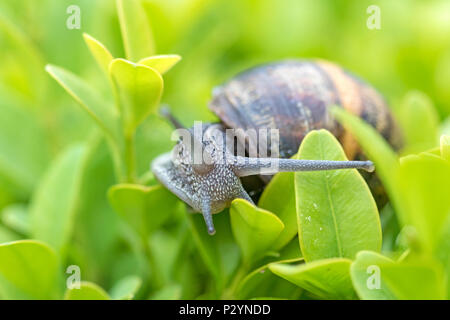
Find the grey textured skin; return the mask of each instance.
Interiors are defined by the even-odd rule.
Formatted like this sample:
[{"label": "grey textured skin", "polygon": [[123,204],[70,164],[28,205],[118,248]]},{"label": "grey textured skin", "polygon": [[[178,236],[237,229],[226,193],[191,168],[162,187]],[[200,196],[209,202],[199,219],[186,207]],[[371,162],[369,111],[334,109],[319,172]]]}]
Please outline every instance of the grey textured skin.
[{"label": "grey textured skin", "polygon": [[151,168],[157,179],[167,188],[196,211],[202,213],[207,227],[208,233],[212,235],[215,231],[212,218],[212,214],[218,213],[230,205],[234,199],[241,198],[254,203],[241,184],[240,177],[259,174],[273,174],[280,172],[310,171],[344,169],[362,169],[373,172],[374,168],[372,161],[338,161],[316,160],[304,160],[269,158],[250,158],[235,156],[229,153],[226,149],[222,149],[212,136],[205,134],[202,142],[204,147],[208,146],[207,150],[208,156],[212,160],[212,164],[192,164],[193,158],[185,144],[180,140],[171,152],[159,156],[152,163]]},{"label": "grey textured skin", "polygon": [[[233,170],[237,176],[242,177],[251,175],[264,174],[271,175],[280,172],[312,171],[319,171],[341,169],[363,169],[369,172],[374,172],[374,164],[370,161],[342,161],[320,160],[302,160],[278,158],[275,159],[271,158],[251,158],[235,157],[237,160],[235,165],[233,166]],[[262,168],[265,170],[261,173]]]}]

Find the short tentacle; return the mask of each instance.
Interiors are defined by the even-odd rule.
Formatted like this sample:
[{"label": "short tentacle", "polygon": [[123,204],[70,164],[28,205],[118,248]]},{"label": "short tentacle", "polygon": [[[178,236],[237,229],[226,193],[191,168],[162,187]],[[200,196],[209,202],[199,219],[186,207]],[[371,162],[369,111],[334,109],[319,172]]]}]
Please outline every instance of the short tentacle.
[{"label": "short tentacle", "polygon": [[214,235],[216,231],[215,230],[212,217],[211,208],[211,200],[208,198],[206,198],[202,200],[202,214],[204,218],[205,223],[207,227],[208,234],[213,235]]}]

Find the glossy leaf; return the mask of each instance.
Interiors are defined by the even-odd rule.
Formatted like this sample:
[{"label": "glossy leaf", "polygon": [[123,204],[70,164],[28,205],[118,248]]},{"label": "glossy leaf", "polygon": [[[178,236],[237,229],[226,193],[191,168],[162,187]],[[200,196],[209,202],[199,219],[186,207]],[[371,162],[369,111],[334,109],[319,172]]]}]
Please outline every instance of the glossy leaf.
[{"label": "glossy leaf", "polygon": [[92,117],[108,137],[112,138],[117,142],[118,137],[117,128],[118,119],[114,109],[112,106],[107,105],[101,97],[86,83],[80,78],[74,74],[66,70],[56,66],[51,65],[47,65],[46,70],[72,97],[75,101],[79,103],[84,110]]},{"label": "glossy leaf", "polygon": [[85,148],[82,146],[75,146],[69,148],[59,157],[55,161],[50,167],[33,196],[30,206],[30,215],[31,231],[32,237],[44,241],[54,248],[59,251],[66,245],[72,233],[74,214],[77,203],[80,190],[80,178],[82,173]]},{"label": "glossy leaf", "polygon": [[275,214],[281,219],[285,226],[283,230],[273,246],[275,249],[279,249],[286,245],[297,233],[298,228],[295,207],[295,198],[294,173],[290,172],[284,172],[275,175],[264,190],[258,203],[258,206]]},{"label": "glossy leaf", "polygon": [[109,75],[109,65],[113,58],[113,57],[106,47],[100,42],[88,34],[84,32],[83,37],[91,53],[100,67],[106,75]]},{"label": "glossy leaf", "polygon": [[268,267],[273,273],[285,279],[310,292],[320,298],[325,299],[355,299],[356,295],[353,289],[350,277],[350,268],[351,260],[343,258],[333,258],[320,260],[304,264],[293,265],[281,264],[272,264]]},{"label": "glossy leaf", "polygon": [[396,299],[396,297],[382,277],[382,273],[381,268],[385,265],[394,263],[393,261],[375,252],[367,251],[362,251],[357,254],[356,260],[352,264],[350,270],[351,275],[354,287],[361,299],[370,300],[391,300]]},{"label": "glossy leaf", "polygon": [[110,291],[110,295],[112,299],[119,300],[132,300],[139,288],[141,287],[142,281],[139,277],[135,276],[129,276],[122,279],[114,285],[114,286]]},{"label": "glossy leaf", "polygon": [[109,191],[108,194],[110,202],[115,211],[131,225],[144,239],[153,231],[159,228],[170,216],[174,212],[177,202],[177,198],[165,188],[159,185],[157,186],[147,187],[139,185],[127,184],[114,185]]},{"label": "glossy leaf", "polygon": [[270,212],[256,207],[244,200],[240,199],[236,199],[232,203],[230,210],[230,215],[233,234],[242,252],[244,263],[249,265],[265,255],[269,251],[284,228],[284,224],[277,216]]},{"label": "glossy leaf", "polygon": [[145,65],[152,68],[156,70],[161,74],[163,74],[170,70],[173,66],[181,60],[181,56],[175,54],[171,54],[169,55],[159,55],[153,56],[146,58],[142,59],[137,63],[140,64]]},{"label": "glossy leaf", "polygon": [[333,107],[329,109],[336,118],[352,135],[356,139],[366,155],[375,165],[377,175],[381,180],[386,191],[395,208],[401,222],[405,224],[407,208],[405,203],[398,191],[400,189],[399,180],[400,168],[398,158],[396,154],[385,140],[376,130],[366,123],[360,118],[351,114],[343,109],[338,107]]},{"label": "glossy leaf", "polygon": [[161,97],[163,88],[163,81],[161,76],[158,72],[151,68],[146,66],[133,63],[123,59],[114,59],[109,66],[109,70],[114,83],[119,103],[119,107],[122,117],[125,133],[127,135],[131,135],[142,121],[151,113],[155,112]]},{"label": "glossy leaf", "polygon": [[58,281],[58,261],[55,252],[42,242],[31,240],[21,240],[4,244],[0,244],[0,292],[5,297],[9,299],[57,299],[59,294]]},{"label": "glossy leaf", "polygon": [[67,289],[63,299],[68,300],[110,300],[110,299],[106,291],[97,285],[91,282],[82,281],[79,288]]},{"label": "glossy leaf", "polygon": [[[297,204],[297,213],[300,245],[306,261],[337,257],[348,258],[354,258],[358,251],[367,249],[377,251],[381,250],[381,227],[377,207],[368,187],[356,169],[348,170],[319,171],[315,172],[295,172],[295,185]],[[298,155],[298,159],[337,160],[347,160],[343,150],[334,136],[326,130],[311,131],[304,139],[300,147]]]},{"label": "glossy leaf", "polygon": [[132,61],[137,61],[145,57],[151,56],[155,51],[154,46],[152,32],[146,15],[140,0],[117,0],[116,3],[122,37],[127,58]]}]

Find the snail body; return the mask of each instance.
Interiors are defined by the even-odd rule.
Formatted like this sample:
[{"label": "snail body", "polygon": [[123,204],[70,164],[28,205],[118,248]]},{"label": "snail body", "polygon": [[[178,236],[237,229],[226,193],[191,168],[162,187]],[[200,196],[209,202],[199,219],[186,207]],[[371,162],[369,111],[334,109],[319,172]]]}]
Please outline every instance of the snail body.
[{"label": "snail body", "polygon": [[[172,152],[158,157],[152,162],[152,170],[159,181],[171,191],[195,210],[203,214],[209,234],[215,233],[211,215],[219,212],[231,204],[232,199],[241,198],[253,202],[241,182],[241,178],[261,174],[268,180],[267,176],[280,172],[327,170],[355,168],[373,171],[373,164],[369,161],[348,161],[302,160],[290,159],[297,151],[302,140],[310,130],[327,129],[339,139],[349,159],[359,158],[360,151],[356,142],[336,121],[327,110],[330,105],[338,105],[359,116],[369,123],[395,147],[399,145],[398,129],[388,108],[381,95],[369,85],[332,63],[323,61],[289,60],[259,66],[245,71],[213,90],[213,97],[208,107],[221,119],[222,124],[208,124],[199,131],[195,129],[185,130],[189,133],[179,140]],[[234,148],[229,148],[236,143],[224,144],[226,129],[243,129],[239,131],[276,129],[279,134],[278,144],[279,154],[278,158],[268,157],[265,149],[271,146],[266,145],[262,148],[258,137],[250,135],[239,137],[237,143],[246,150],[247,154],[237,154]],[[200,145],[199,151],[192,147],[187,137]],[[207,156],[199,162],[195,160],[196,152]],[[179,130],[179,123],[168,114],[169,119]],[[255,155],[248,152],[252,148],[260,151]]]}]

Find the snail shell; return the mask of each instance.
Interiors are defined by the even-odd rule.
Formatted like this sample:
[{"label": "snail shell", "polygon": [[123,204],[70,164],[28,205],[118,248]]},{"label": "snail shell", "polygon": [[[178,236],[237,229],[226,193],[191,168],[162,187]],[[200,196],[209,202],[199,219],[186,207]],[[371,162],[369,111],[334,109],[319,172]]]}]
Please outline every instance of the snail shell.
[{"label": "snail shell", "polygon": [[[241,73],[223,85],[214,89],[213,98],[209,106],[228,128],[257,129],[278,129],[280,137],[280,157],[285,158],[293,156],[297,151],[302,140],[309,131],[316,129],[326,129],[333,133],[340,141],[348,158],[353,159],[359,156],[360,150],[354,138],[340,126],[328,111],[329,106],[338,105],[363,119],[376,129],[397,150],[401,144],[399,130],[383,97],[372,87],[351,73],[328,61],[288,60],[255,67]],[[249,144],[258,142],[248,140]]]}]

